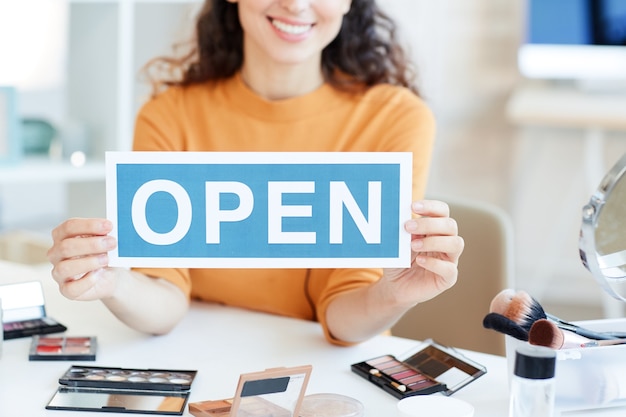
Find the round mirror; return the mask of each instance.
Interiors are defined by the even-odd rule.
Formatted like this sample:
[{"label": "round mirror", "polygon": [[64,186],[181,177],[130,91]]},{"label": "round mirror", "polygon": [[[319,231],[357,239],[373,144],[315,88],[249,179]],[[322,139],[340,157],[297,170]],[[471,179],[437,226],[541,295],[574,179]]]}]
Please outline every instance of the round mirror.
[{"label": "round mirror", "polygon": [[603,179],[588,203],[583,208],[580,242],[580,255],[583,263],[606,292],[618,300],[626,301],[626,179],[624,174],[626,170],[626,154],[624,154]]}]

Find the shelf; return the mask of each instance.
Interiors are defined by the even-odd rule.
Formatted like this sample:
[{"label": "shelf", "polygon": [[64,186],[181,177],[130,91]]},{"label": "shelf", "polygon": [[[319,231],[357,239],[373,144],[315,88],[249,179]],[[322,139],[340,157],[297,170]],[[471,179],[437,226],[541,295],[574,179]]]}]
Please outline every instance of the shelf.
[{"label": "shelf", "polygon": [[622,93],[590,92],[581,91],[574,88],[541,86],[528,86],[524,85],[514,91],[507,106],[507,115],[512,122],[529,125],[614,130],[626,130],[626,94]]},{"label": "shelf", "polygon": [[104,181],[105,177],[105,166],[104,162],[89,162],[82,166],[76,167],[65,161],[52,161],[48,159],[27,159],[15,164],[0,166],[0,185],[8,185],[32,183],[50,183],[55,182],[68,183],[98,181]]}]

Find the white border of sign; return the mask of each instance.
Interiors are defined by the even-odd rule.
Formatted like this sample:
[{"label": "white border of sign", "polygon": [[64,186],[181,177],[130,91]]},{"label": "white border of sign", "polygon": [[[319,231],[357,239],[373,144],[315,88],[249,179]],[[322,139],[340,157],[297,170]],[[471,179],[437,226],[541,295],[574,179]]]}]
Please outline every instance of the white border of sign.
[{"label": "white border of sign", "polygon": [[404,223],[411,218],[412,176],[412,154],[408,152],[140,152],[106,152],[106,204],[107,218],[115,225],[110,235],[117,239],[117,164],[149,163],[154,164],[274,164],[388,164],[392,163],[400,165],[399,241],[399,252],[396,257],[381,258],[196,258],[175,257],[170,258],[120,257],[116,249],[109,252],[109,265],[122,267],[193,268],[373,268],[394,267],[405,268],[410,266],[411,251],[410,246],[411,235],[404,230]]}]

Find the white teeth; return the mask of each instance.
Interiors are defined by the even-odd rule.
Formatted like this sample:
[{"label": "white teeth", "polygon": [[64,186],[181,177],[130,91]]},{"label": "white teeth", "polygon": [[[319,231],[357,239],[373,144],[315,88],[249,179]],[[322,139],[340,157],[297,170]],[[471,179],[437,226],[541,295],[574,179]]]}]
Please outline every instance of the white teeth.
[{"label": "white teeth", "polygon": [[307,32],[311,27],[311,25],[294,25],[275,20],[272,20],[272,24],[278,29],[283,32],[290,34],[297,35]]}]

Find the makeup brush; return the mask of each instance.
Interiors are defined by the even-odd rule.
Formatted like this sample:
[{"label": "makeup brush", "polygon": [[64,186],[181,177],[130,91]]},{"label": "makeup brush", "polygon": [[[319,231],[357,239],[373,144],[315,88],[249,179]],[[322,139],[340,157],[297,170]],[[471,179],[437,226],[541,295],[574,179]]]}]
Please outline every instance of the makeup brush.
[{"label": "makeup brush", "polygon": [[492,329],[504,334],[511,336],[519,340],[526,341],[528,340],[528,331],[512,320],[498,313],[488,313],[483,320],[483,327],[487,329]]},{"label": "makeup brush", "polygon": [[500,314],[510,319],[515,322],[520,326],[528,331],[534,322],[539,319],[544,319],[548,317],[541,305],[537,302],[525,291],[516,291],[512,289],[504,289],[494,297],[490,305],[489,311]]},{"label": "makeup brush", "polygon": [[490,312],[498,313],[512,320],[528,331],[534,322],[540,319],[548,319],[557,324],[559,328],[581,335],[590,339],[603,340],[619,338],[626,338],[626,333],[610,332],[599,332],[593,331],[563,320],[553,315],[546,313],[542,306],[532,297],[526,292],[522,290],[516,291],[512,289],[505,289],[495,296],[490,305]]},{"label": "makeup brush", "polygon": [[539,319],[533,323],[528,334],[528,342],[533,345],[545,346],[554,349],[578,348],[582,345],[591,341],[590,339],[570,331],[559,328],[557,324],[548,319]]}]

